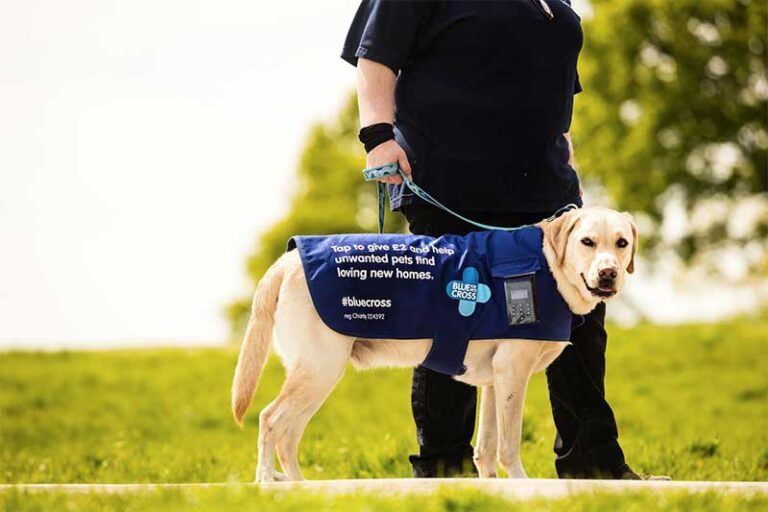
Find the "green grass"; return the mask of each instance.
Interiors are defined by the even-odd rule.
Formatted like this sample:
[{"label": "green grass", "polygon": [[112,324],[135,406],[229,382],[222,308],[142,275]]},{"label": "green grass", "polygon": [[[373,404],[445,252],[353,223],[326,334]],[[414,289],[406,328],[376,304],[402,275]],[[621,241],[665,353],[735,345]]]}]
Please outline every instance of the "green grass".
[{"label": "green grass", "polygon": [[[78,482],[87,483],[252,481],[256,454],[257,412],[277,394],[284,373],[277,360],[270,361],[243,431],[236,427],[229,414],[229,387],[237,354],[234,348],[216,349],[40,353],[13,352],[0,354],[0,483]],[[718,480],[768,480],[768,319],[753,319],[723,324],[670,327],[642,326],[628,330],[610,327],[607,392],[618,419],[622,443],[629,462],[639,471],[671,474],[675,479]],[[409,401],[409,370],[382,370],[359,373],[350,370],[306,431],[299,456],[307,479],[410,477],[407,455],[416,451]],[[525,415],[523,461],[530,477],[554,477],[551,447],[554,433],[543,375],[538,374],[530,386]],[[65,508],[66,503],[112,503],[116,510],[129,510],[146,500],[149,508],[163,508],[164,500],[175,500],[181,510],[197,503],[240,500],[245,493],[249,504],[278,499],[247,489],[230,494],[208,491],[201,493],[160,493],[139,497],[66,496],[57,492],[22,501],[50,508]],[[439,499],[451,510],[463,510],[474,500],[497,500],[479,495],[465,498],[448,494]],[[6,508],[13,511],[20,495],[5,493]],[[375,511],[393,504],[361,498]],[[665,498],[682,505],[697,497]],[[661,499],[653,495],[637,495],[640,502]],[[283,508],[300,507],[300,497]],[[420,503],[420,498],[406,498],[403,503]]]}]

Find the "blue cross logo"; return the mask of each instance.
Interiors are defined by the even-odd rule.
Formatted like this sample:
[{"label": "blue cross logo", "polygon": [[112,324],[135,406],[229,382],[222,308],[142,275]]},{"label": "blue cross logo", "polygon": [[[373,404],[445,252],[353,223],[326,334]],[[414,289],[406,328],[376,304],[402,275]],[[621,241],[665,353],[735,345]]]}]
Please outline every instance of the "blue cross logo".
[{"label": "blue cross logo", "polygon": [[491,297],[491,289],[486,285],[479,282],[479,274],[476,268],[472,267],[468,267],[464,269],[461,280],[453,280],[448,283],[446,287],[446,292],[449,297],[459,301],[459,313],[463,316],[467,317],[472,315],[476,308],[476,303],[486,303]]}]

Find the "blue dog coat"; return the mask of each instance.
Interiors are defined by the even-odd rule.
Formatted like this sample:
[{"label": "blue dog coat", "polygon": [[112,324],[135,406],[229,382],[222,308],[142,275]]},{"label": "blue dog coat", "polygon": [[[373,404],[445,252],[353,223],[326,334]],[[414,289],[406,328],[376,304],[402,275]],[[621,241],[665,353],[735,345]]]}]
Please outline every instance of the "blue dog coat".
[{"label": "blue dog coat", "polygon": [[559,293],[542,251],[543,232],[537,226],[511,231],[490,231],[474,232],[465,236],[447,235],[439,237],[393,234],[378,235],[356,234],[321,236],[296,236],[289,240],[288,249],[298,248],[312,299],[319,316],[328,327],[342,334],[359,338],[390,339],[433,339],[432,348],[422,365],[453,376],[465,372],[463,362],[469,340],[516,338],[553,341],[569,341],[573,315]]}]

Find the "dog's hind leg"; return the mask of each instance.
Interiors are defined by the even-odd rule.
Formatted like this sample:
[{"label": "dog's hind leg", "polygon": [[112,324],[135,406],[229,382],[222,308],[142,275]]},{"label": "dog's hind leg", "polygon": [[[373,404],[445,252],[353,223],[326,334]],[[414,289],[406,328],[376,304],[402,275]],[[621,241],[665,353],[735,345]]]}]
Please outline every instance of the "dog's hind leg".
[{"label": "dog's hind leg", "polygon": [[296,409],[291,417],[287,421],[288,425],[279,438],[277,444],[277,453],[283,469],[290,480],[304,480],[298,460],[298,449],[304,430],[311,419],[320,408],[342,376],[346,366],[346,360],[337,359],[324,364],[322,372],[313,372],[303,379],[299,388],[294,391],[297,397],[296,405],[301,409]]},{"label": "dog's hind leg", "polygon": [[[298,446],[305,426],[320,407],[343,373],[347,361],[343,360],[334,368],[325,367],[319,372],[314,368],[298,367],[291,369],[278,397],[263,410],[260,416],[259,433],[258,461],[255,479],[260,482],[279,480],[303,480],[298,461]],[[276,448],[286,476],[275,471],[274,457]]]},{"label": "dog's hind leg", "polygon": [[[286,380],[277,398],[263,410],[260,416],[259,451],[256,478],[259,482],[280,479],[298,480],[302,477],[298,462],[297,449],[305,426],[324,401],[342,375],[350,356],[353,339],[336,333],[322,324],[319,318],[303,314],[304,321],[297,321],[295,316],[291,320],[287,314],[292,303],[285,301],[283,311],[278,310],[277,337],[276,346],[287,367]],[[287,476],[275,471],[274,458],[276,449]]]},{"label": "dog's hind leg", "polygon": [[480,426],[474,454],[474,461],[479,474],[480,478],[493,478],[497,477],[497,445],[498,441],[497,430],[496,407],[495,391],[492,385],[482,387],[481,399],[480,422]]},{"label": "dog's hind leg", "polygon": [[281,391],[280,395],[263,409],[259,416],[258,457],[255,478],[257,482],[270,482],[278,480],[288,480],[285,475],[276,471],[274,462],[277,431],[280,425],[280,412],[283,400]]}]

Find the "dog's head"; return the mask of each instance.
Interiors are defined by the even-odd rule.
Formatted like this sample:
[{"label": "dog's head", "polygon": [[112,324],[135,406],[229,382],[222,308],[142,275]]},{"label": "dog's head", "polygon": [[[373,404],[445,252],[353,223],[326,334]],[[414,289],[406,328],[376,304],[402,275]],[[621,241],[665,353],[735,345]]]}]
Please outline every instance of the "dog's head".
[{"label": "dog's head", "polygon": [[622,288],[625,271],[631,274],[634,270],[634,263],[638,240],[637,227],[629,214],[598,207],[589,207],[568,212],[550,222],[543,222],[541,226],[545,234],[544,250],[555,276],[559,281],[566,280],[569,286],[558,281],[558,287],[566,300],[575,312],[572,302],[578,302],[576,294],[581,303],[589,303],[594,307],[598,302],[608,300],[618,294]]}]

